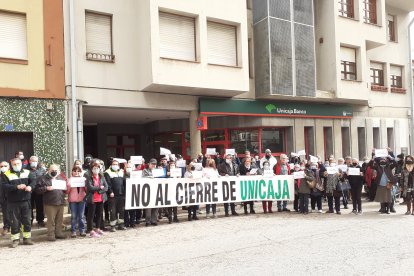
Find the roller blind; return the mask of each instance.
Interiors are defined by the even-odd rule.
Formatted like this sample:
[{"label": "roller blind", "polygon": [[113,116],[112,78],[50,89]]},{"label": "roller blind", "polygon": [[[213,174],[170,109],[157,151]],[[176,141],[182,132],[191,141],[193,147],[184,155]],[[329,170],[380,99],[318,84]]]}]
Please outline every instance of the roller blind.
[{"label": "roller blind", "polygon": [[94,53],[108,55],[112,55],[112,45],[111,26],[112,16],[108,15],[99,14],[91,12],[86,12],[85,18],[86,28],[86,47],[87,53]]},{"label": "roller blind", "polygon": [[392,66],[391,64],[390,69],[390,75],[398,76],[402,76],[402,67],[398,66]]},{"label": "roller blind", "polygon": [[28,59],[27,50],[26,18],[26,14],[20,14],[0,11],[0,57],[3,58],[26,60]]},{"label": "roller blind", "polygon": [[382,63],[374,62],[370,62],[370,68],[374,69],[383,70],[383,65]]},{"label": "roller blind", "polygon": [[227,25],[214,22],[208,22],[208,62],[212,64],[224,65],[231,66],[237,66],[237,41],[236,26]]},{"label": "roller blind", "polygon": [[192,61],[196,61],[195,27],[195,19],[190,17],[161,12],[159,13],[160,43],[160,57]]},{"label": "roller blind", "polygon": [[351,48],[343,47],[340,48],[340,53],[341,59],[342,61],[355,62],[355,56],[356,54],[355,49]]}]

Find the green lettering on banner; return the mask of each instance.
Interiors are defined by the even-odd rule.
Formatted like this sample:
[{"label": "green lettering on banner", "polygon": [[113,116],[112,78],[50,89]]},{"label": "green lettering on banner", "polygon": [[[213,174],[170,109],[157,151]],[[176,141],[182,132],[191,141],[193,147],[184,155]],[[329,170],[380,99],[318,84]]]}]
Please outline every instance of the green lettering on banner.
[{"label": "green lettering on banner", "polygon": [[278,200],[281,199],[282,194],[281,191],[281,182],[280,180],[276,181],[278,182],[278,189],[277,191],[279,192],[275,193],[276,200],[277,198]]},{"label": "green lettering on banner", "polygon": [[268,186],[267,199],[275,199],[274,190],[272,180],[269,180]]},{"label": "green lettering on banner", "polygon": [[262,186],[265,186],[263,187],[265,190],[266,186],[266,182],[262,179],[261,181],[260,179],[259,186],[259,195],[262,200],[266,199],[266,193],[264,193],[266,192],[262,193]]},{"label": "green lettering on banner", "polygon": [[240,181],[241,195],[241,197],[243,201],[246,200],[247,196],[247,182],[245,181]]},{"label": "green lettering on banner", "polygon": [[248,183],[249,191],[248,195],[248,199],[255,199],[255,181],[256,183],[259,181],[255,180],[257,181],[251,180],[249,180]]},{"label": "green lettering on banner", "polygon": [[286,180],[284,180],[282,199],[290,199],[290,195],[289,190],[288,181]]}]

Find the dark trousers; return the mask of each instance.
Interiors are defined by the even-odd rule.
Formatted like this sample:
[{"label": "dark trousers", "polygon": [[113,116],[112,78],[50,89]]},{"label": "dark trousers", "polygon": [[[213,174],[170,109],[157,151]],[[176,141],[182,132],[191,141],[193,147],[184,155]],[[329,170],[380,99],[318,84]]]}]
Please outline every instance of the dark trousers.
[{"label": "dark trousers", "polygon": [[5,229],[9,230],[10,226],[11,228],[11,224],[10,222],[8,210],[7,201],[5,201],[1,203],[2,212],[3,218],[3,229]]},{"label": "dark trousers", "polygon": [[215,214],[216,214],[216,204],[206,204],[206,213],[209,214],[210,212],[210,208],[212,209],[212,213]]},{"label": "dark trousers", "polygon": [[43,195],[35,194],[37,193],[32,193],[31,199],[32,213],[31,212],[32,217],[31,221],[32,223],[34,219],[34,215],[33,212],[35,208],[36,210],[36,219],[37,223],[42,222],[44,222],[44,218],[45,218],[44,214]]},{"label": "dark trousers", "polygon": [[157,222],[157,216],[159,209],[157,208],[148,208],[150,209],[145,209],[145,211],[146,223],[149,224],[149,223],[156,224]]},{"label": "dark trousers", "polygon": [[300,204],[299,208],[301,213],[308,213],[309,211],[308,207],[309,203],[309,199],[310,195],[308,194],[303,193],[299,193],[299,204]]},{"label": "dark trousers", "polygon": [[87,205],[88,209],[87,218],[87,232],[89,232],[91,231],[93,227],[94,219],[95,217],[95,228],[100,228],[102,220],[102,216],[104,203],[102,202],[96,202],[94,203],[88,203]]},{"label": "dark trousers", "polygon": [[117,224],[122,225],[124,224],[124,220],[125,202],[125,198],[123,197],[112,197],[114,198],[109,198],[108,202],[109,202],[110,222],[111,227],[115,227]]},{"label": "dark trousers", "polygon": [[[232,214],[235,213],[236,213],[235,208],[235,203],[230,203],[230,207]],[[229,212],[229,205],[228,203],[224,203],[224,205],[225,213],[228,214]]]},{"label": "dark trousers", "polygon": [[133,209],[129,210],[125,210],[124,213],[124,222],[126,227],[134,227],[137,222],[136,216],[137,214],[137,210]]},{"label": "dark trousers", "polygon": [[351,186],[351,192],[352,198],[353,210],[360,211],[362,211],[361,201],[362,189],[362,185],[353,185],[355,186]]},{"label": "dark trousers", "polygon": [[109,202],[107,201],[103,204],[104,212],[104,222],[106,222],[110,221],[110,213]]},{"label": "dark trousers", "polygon": [[169,222],[170,221],[172,220],[172,218],[177,219],[177,215],[178,209],[177,207],[169,207],[170,208],[167,208]]},{"label": "dark trousers", "polygon": [[374,201],[376,196],[377,186],[377,184],[372,181],[370,189],[370,196],[369,200],[372,201]]},{"label": "dark trousers", "polygon": [[312,195],[311,193],[311,206],[312,210],[315,210],[315,206],[319,209],[317,210],[322,210],[322,194],[318,195]]},{"label": "dark trousers", "polygon": [[244,206],[244,210],[246,214],[247,212],[247,207],[249,204],[250,208],[250,212],[253,212],[254,211],[254,207],[252,206],[254,206],[254,202],[252,201],[248,201],[243,203]]},{"label": "dark trousers", "polygon": [[299,198],[298,194],[295,194],[294,197],[294,204],[293,202],[294,209],[295,211],[299,211]]},{"label": "dark trousers", "polygon": [[31,209],[30,202],[28,199],[27,201],[17,202],[8,202],[8,211],[10,220],[11,228],[11,236],[12,240],[18,239],[23,225],[23,238],[30,238],[31,226]]},{"label": "dark trousers", "polygon": [[340,197],[336,196],[329,195],[327,196],[328,200],[328,205],[329,211],[333,212],[334,210],[334,202],[335,204],[335,210],[336,212],[340,212]]},{"label": "dark trousers", "polygon": [[[192,205],[194,206],[188,206],[187,212],[188,210],[188,215],[189,217],[193,217],[193,218],[197,217],[197,211],[198,207],[197,209],[198,206],[196,205]],[[206,213],[207,211],[207,206],[209,206],[207,203],[206,208]],[[214,212],[215,214],[215,210],[214,208]]]},{"label": "dark trousers", "polygon": [[273,212],[272,210],[273,202],[271,201],[262,201],[262,206],[263,210],[265,213],[268,212]]},{"label": "dark trousers", "polygon": [[347,190],[343,191],[343,201],[342,199],[344,207],[345,208],[347,208],[349,196],[349,192],[350,191]]}]

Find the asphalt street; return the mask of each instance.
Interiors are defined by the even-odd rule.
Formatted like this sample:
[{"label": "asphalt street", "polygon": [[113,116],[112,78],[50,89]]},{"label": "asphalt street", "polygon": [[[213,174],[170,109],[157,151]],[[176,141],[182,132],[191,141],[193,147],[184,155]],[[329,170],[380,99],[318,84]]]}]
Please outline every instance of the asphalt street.
[{"label": "asphalt street", "polygon": [[[45,241],[45,233],[39,230],[34,234],[35,246],[20,246],[15,249],[8,248],[9,236],[3,237],[0,243],[0,261],[1,275],[92,275],[249,275],[413,275],[414,249],[414,215],[405,216],[405,206],[397,206],[397,214],[383,215],[378,214],[378,204],[363,202],[364,215],[349,214],[351,210],[343,210],[343,215],[313,213],[306,216],[295,213],[286,213],[262,214],[225,218],[222,211],[217,219],[203,219],[188,223],[182,215],[181,222],[170,225],[163,219],[158,226],[144,227],[141,222],[138,228],[109,233],[100,238],[81,238],[52,242]],[[256,202],[256,210],[261,209]]]}]

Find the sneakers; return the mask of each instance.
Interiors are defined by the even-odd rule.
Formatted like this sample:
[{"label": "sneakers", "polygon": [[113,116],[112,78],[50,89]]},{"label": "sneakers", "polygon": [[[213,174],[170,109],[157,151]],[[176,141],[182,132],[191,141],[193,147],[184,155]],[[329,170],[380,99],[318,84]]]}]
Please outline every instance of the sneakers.
[{"label": "sneakers", "polygon": [[250,214],[255,214],[255,210],[253,209],[251,209],[250,212]]},{"label": "sneakers", "polygon": [[11,248],[16,248],[19,244],[19,240],[13,240],[11,244],[8,246]]},{"label": "sneakers", "polygon": [[99,228],[96,232],[97,234],[102,236],[103,234],[104,236],[104,231],[103,231],[100,229]]},{"label": "sneakers", "polygon": [[123,225],[119,225],[121,226],[118,226],[118,230],[124,231],[128,229]]},{"label": "sneakers", "polygon": [[86,233],[85,232],[81,232],[80,235],[81,237],[85,237],[86,235]]},{"label": "sneakers", "polygon": [[290,212],[290,209],[286,208],[282,208],[284,209],[281,211],[286,212]]},{"label": "sneakers", "polygon": [[362,215],[363,213],[361,209],[360,211],[358,211],[357,215]]},{"label": "sneakers", "polygon": [[72,232],[71,234],[71,238],[76,238],[77,237],[76,232]]},{"label": "sneakers", "polygon": [[317,213],[323,213],[322,209],[317,211],[319,212]]},{"label": "sneakers", "polygon": [[99,238],[100,236],[97,232],[93,231],[90,232],[90,237],[93,238]]},{"label": "sneakers", "polygon": [[62,234],[58,234],[60,235],[56,235],[56,239],[66,239],[66,235]]},{"label": "sneakers", "polygon": [[111,226],[110,232],[116,232],[116,228],[113,226],[112,228]]},{"label": "sneakers", "polygon": [[215,219],[217,217],[215,213],[213,213],[212,218]]},{"label": "sneakers", "polygon": [[336,212],[337,215],[341,215],[341,212],[339,211]]},{"label": "sneakers", "polygon": [[410,215],[411,213],[411,211],[408,211],[404,214],[406,215]]},{"label": "sneakers", "polygon": [[356,210],[352,210],[351,214],[352,213],[353,214],[357,214],[357,211]]},{"label": "sneakers", "polygon": [[173,222],[178,223],[179,221],[177,217],[176,216],[173,220]]},{"label": "sneakers", "polygon": [[240,215],[236,212],[232,212],[232,216],[238,216]]},{"label": "sneakers", "polygon": [[31,238],[26,238],[28,239],[23,239],[23,245],[34,245],[33,240],[32,242]]}]

